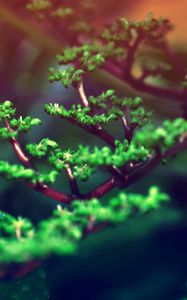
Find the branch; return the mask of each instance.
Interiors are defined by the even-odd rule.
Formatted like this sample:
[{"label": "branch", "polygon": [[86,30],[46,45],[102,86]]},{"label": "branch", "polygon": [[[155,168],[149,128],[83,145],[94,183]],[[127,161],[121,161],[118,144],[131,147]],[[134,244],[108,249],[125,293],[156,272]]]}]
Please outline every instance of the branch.
[{"label": "branch", "polygon": [[[62,203],[67,204],[71,203],[74,199],[79,198],[81,199],[82,197],[80,193],[76,182],[74,178],[70,167],[66,170],[67,172],[70,185],[73,195],[69,195],[62,192],[60,192],[44,184],[40,183],[32,184],[33,183],[28,183],[25,181],[26,185],[32,189],[45,195],[54,200],[58,201]],[[15,137],[11,138],[10,139],[10,143],[11,143],[16,154],[20,160],[22,164],[37,171],[33,164],[30,161],[30,160],[24,152],[21,146]],[[114,176],[112,178],[101,185],[93,191],[88,194],[84,196],[85,200],[88,196],[88,198],[98,197],[99,198],[101,197],[116,185],[114,180]],[[83,128],[87,130],[89,129],[89,132],[93,133],[93,129],[94,130],[94,134],[95,134],[104,140],[106,140],[111,142],[111,138],[108,140],[108,135],[104,130],[95,128],[96,127],[91,128],[88,126],[83,126]],[[10,132],[13,132],[13,129],[11,128],[8,120],[6,120],[5,123]],[[112,137],[112,144],[114,147],[114,141]]]},{"label": "branch", "polygon": [[139,33],[139,34],[133,44],[133,45],[128,47],[127,55],[126,59],[125,70],[126,73],[131,74],[134,61],[135,61],[135,56],[138,49],[144,38],[142,34]]},{"label": "branch", "polygon": [[171,48],[166,41],[162,41],[164,42],[161,45],[160,44],[161,48],[166,55],[169,59],[173,66],[176,70],[178,74],[178,75],[181,79],[182,80],[184,78],[185,74],[185,68],[178,56],[173,52]]},{"label": "branch", "polygon": [[178,143],[163,153],[160,152],[159,148],[155,149],[155,154],[151,156],[149,160],[148,160],[144,163],[136,165],[131,164],[131,165],[128,171],[129,173],[124,172],[126,170],[124,167],[123,174],[123,178],[117,178],[113,176],[102,184],[96,189],[89,193],[85,195],[84,196],[85,200],[86,198],[88,199],[96,197],[99,198],[101,197],[115,187],[126,188],[133,184],[141,178],[145,176],[156,167],[159,165],[162,160],[169,157],[177,154],[182,151],[187,150],[187,133],[180,138]]},{"label": "branch", "polygon": [[125,135],[126,140],[130,143],[132,139],[136,125],[131,123],[131,119],[130,116],[129,111],[126,107],[124,114],[120,119],[122,124]]},{"label": "branch", "polygon": [[[133,184],[137,181],[144,177],[157,166],[158,166],[160,162],[161,162],[163,158],[157,153],[154,155],[147,161],[141,165],[137,167],[136,166],[133,168],[132,166],[132,173],[126,176],[125,181],[122,186],[124,188],[126,188]],[[134,168],[136,170],[133,170]]]},{"label": "branch", "polygon": [[31,260],[33,261],[29,261],[23,264],[19,264],[15,265],[16,264],[10,265],[8,268],[7,265],[4,269],[1,265],[0,275],[0,278],[3,279],[9,279],[7,280],[13,279],[17,279],[22,277],[26,275],[33,270],[39,267],[43,262],[43,260]]},{"label": "branch", "polygon": [[[29,159],[22,149],[21,146],[15,137],[13,137],[9,139],[10,142],[17,156],[23,165],[25,165],[25,166],[33,169],[33,166]],[[14,132],[12,128],[11,129],[10,124],[7,118],[5,121],[5,124],[7,128],[10,132]]]},{"label": "branch", "polygon": [[187,92],[184,90],[177,90],[166,88],[151,85],[141,81],[141,80],[133,78],[129,73],[125,73],[123,69],[116,65],[112,62],[109,61],[105,63],[104,70],[105,70],[119,79],[124,82],[128,84],[134,89],[141,92],[151,95],[155,97],[168,99],[168,100],[176,102],[181,103],[187,102]]},{"label": "branch", "polygon": [[[86,194],[81,196],[80,199],[84,201],[89,200],[93,198],[100,198],[103,196],[115,187],[126,188],[133,184],[141,178],[145,176],[156,167],[158,166],[163,159],[177,154],[182,151],[187,150],[187,133],[182,136],[177,144],[163,153],[156,151],[154,155],[151,156],[149,160],[137,166],[132,164],[131,168],[129,168],[129,174],[124,174],[123,178],[116,178],[116,176],[111,177],[103,183],[98,186],[97,188]],[[52,189],[45,185],[37,184],[27,184],[28,186],[37,191],[40,192],[49,197],[60,202],[67,204],[71,203],[71,202],[77,198]]]},{"label": "branch", "polygon": [[95,189],[87,194],[84,195],[84,199],[87,200],[94,198],[100,198],[107,193],[112,189],[117,186],[117,184],[114,176],[111,177]]},{"label": "branch", "polygon": [[66,194],[62,192],[60,192],[44,184],[40,184],[40,183],[35,184],[24,182],[27,186],[36,191],[41,193],[46,196],[47,196],[52,199],[60,202],[66,204],[70,204],[73,200],[74,199],[73,196]]},{"label": "branch", "polygon": [[83,235],[83,237],[86,237],[87,235],[96,233],[101,231],[107,228],[111,225],[110,222],[105,221],[104,223],[104,221],[96,224],[93,223],[95,222],[91,220],[89,224],[88,223],[88,227],[84,230]]},{"label": "branch", "polygon": [[134,170],[135,168],[134,172],[132,167],[132,171],[133,171],[128,177],[127,175],[126,180],[124,184],[123,185],[124,188],[126,188],[131,185],[135,183],[136,181],[145,176],[156,167],[158,166],[163,159],[176,155],[181,152],[187,150],[187,133],[180,137],[180,139],[178,143],[163,153],[160,153],[159,151],[154,154],[148,161],[137,167],[135,165]]},{"label": "branch", "polygon": [[85,124],[80,123],[76,120],[74,118],[70,117],[71,118],[67,118],[68,121],[73,124],[96,136],[108,144],[113,148],[115,147],[115,140],[113,136],[112,136],[106,131],[102,128],[100,127],[98,128],[97,126],[91,125],[90,126]]},{"label": "branch", "polygon": [[78,92],[79,96],[80,99],[83,106],[85,107],[89,107],[89,102],[85,93],[83,82],[83,79],[81,82],[76,85],[76,88]]},{"label": "branch", "polygon": [[[115,144],[115,140],[102,126],[98,124],[90,126],[88,126],[84,124],[79,123],[75,120],[74,119],[70,119],[69,118],[70,122],[74,123],[85,130],[97,136],[108,144],[114,148]],[[88,107],[89,107],[89,102],[85,92],[83,81],[83,80],[74,88],[76,88],[79,94],[80,99],[83,106]],[[93,113],[94,112],[91,112],[91,116]]]},{"label": "branch", "polygon": [[[27,185],[29,187],[51,198],[60,202],[66,203],[70,203],[72,201],[72,197],[64,193],[60,192],[57,191],[51,188],[44,184],[40,183],[34,184],[25,182]],[[11,137],[13,138],[10,138],[10,143],[11,143],[16,154],[20,160],[22,164],[29,168],[34,169],[37,173],[37,170],[33,164],[31,163],[29,158],[24,152],[21,146],[15,137]],[[10,125],[8,120],[5,120],[5,123],[10,132],[13,132],[13,130]]]},{"label": "branch", "polygon": [[73,196],[80,197],[81,197],[81,195],[76,181],[75,177],[74,177],[70,166],[68,165],[66,169],[66,172],[68,176],[69,183]]}]

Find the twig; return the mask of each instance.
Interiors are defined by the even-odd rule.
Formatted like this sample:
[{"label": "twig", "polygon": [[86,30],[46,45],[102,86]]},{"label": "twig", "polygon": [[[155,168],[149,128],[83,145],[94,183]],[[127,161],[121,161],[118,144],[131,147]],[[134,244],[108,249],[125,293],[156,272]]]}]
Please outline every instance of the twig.
[{"label": "twig", "polygon": [[94,223],[92,227],[92,223],[91,226],[89,226],[90,224],[88,226],[83,233],[83,237],[86,237],[87,235],[97,233],[107,228],[111,225],[109,222],[105,221],[106,222],[102,222],[95,224]]},{"label": "twig", "polygon": [[131,120],[128,109],[125,110],[125,115],[120,118],[124,131],[126,140],[130,143],[132,139],[134,131],[135,127],[136,128],[135,124],[133,124],[132,125]]},{"label": "twig", "polygon": [[[30,168],[33,168],[33,166],[31,162],[30,161],[30,160],[24,152],[21,146],[18,141],[15,137],[11,137],[9,140],[12,145],[13,148],[16,154],[20,160],[22,164]],[[5,124],[7,128],[10,132],[14,132],[10,125],[9,121],[8,120],[7,118],[5,121]]]},{"label": "twig", "polygon": [[108,144],[113,148],[115,147],[115,141],[114,137],[113,137],[106,131],[102,128],[97,128],[97,126],[91,125],[90,126],[79,122],[75,119],[71,117],[67,118],[67,120],[71,123],[77,126],[94,135],[101,139]]},{"label": "twig", "polygon": [[136,181],[145,176],[156,167],[160,164],[160,162],[164,159],[182,152],[182,151],[187,150],[187,133],[183,135],[185,137],[178,140],[180,141],[175,145],[163,153],[155,152],[155,153],[147,162],[143,163],[137,167],[135,165],[134,169],[134,171],[132,167],[132,172],[127,177],[125,182],[124,183],[123,188],[126,188],[131,185],[135,183]]},{"label": "twig", "polygon": [[79,95],[79,97],[83,106],[88,107],[89,107],[89,102],[85,93],[83,82],[83,78],[82,81],[79,83],[78,83],[76,87]]},{"label": "twig", "polygon": [[[89,132],[90,133],[95,135],[104,141],[108,144],[113,148],[115,147],[115,139],[99,124],[89,126],[89,125],[84,124],[80,123],[76,120],[75,119],[70,117],[68,120],[75,125],[76,125]],[[74,88],[76,88],[79,94],[80,99],[83,106],[88,107],[89,107],[89,102],[85,92],[83,81],[83,80]],[[92,116],[92,113],[91,114]]]},{"label": "twig", "polygon": [[113,63],[109,61],[105,63],[104,70],[105,70],[122,81],[128,84],[134,89],[141,92],[151,95],[155,97],[164,98],[168,100],[180,103],[184,103],[187,102],[187,94],[185,90],[177,90],[166,88],[151,85],[141,81],[142,80],[136,79],[130,75],[125,73],[123,69]]},{"label": "twig", "polygon": [[71,196],[62,192],[60,192],[44,184],[37,183],[35,184],[24,182],[27,186],[34,190],[43,194],[54,200],[58,201],[65,204],[70,204],[73,200],[74,199],[73,196]]},{"label": "twig", "polygon": [[95,189],[87,194],[84,195],[84,199],[88,200],[89,199],[96,198],[100,198],[107,193],[112,189],[117,186],[117,184],[114,176],[110,177],[110,178],[100,185]]},{"label": "twig", "polygon": [[[23,181],[27,184],[26,185],[35,190],[42,193],[47,196],[51,198],[60,202],[66,203],[70,203],[72,201],[72,197],[64,193],[60,192],[57,191],[44,184],[40,183],[34,184]],[[33,164],[31,163],[29,158],[24,152],[20,144],[16,138],[15,137],[11,137],[10,139],[10,143],[11,143],[16,154],[20,160],[22,164],[29,168],[34,169],[37,173],[37,170]],[[5,123],[10,132],[13,132],[13,130],[10,125],[8,120],[5,120]]]},{"label": "twig", "polygon": [[128,47],[127,55],[125,63],[125,73],[127,74],[131,74],[134,61],[135,61],[135,55],[139,47],[143,40],[144,39],[142,34],[140,32],[139,34],[133,44],[133,45]]},{"label": "twig", "polygon": [[66,169],[66,172],[68,176],[69,183],[72,193],[72,195],[77,197],[81,197],[81,196],[77,183],[72,171],[70,166],[68,165]]}]

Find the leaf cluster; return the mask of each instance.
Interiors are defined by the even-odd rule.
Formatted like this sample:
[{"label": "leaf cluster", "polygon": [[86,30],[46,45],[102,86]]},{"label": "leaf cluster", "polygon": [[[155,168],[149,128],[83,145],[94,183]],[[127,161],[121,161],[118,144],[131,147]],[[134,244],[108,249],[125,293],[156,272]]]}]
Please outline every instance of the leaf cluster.
[{"label": "leaf cluster", "polygon": [[[83,107],[80,105],[74,105],[68,111],[63,105],[56,104],[45,104],[45,111],[52,116],[59,116],[75,123],[75,125],[87,126],[89,128],[95,128],[95,126],[107,125],[112,120],[119,120],[123,117],[131,121],[129,125],[134,131],[131,141],[124,139],[125,141],[115,140],[115,145],[113,149],[109,146],[105,146],[100,148],[96,146],[91,150],[88,146],[78,145],[77,150],[68,149],[63,150],[56,141],[45,138],[38,143],[27,144],[25,148],[31,159],[42,159],[51,167],[50,171],[43,172],[18,164],[13,165],[4,161],[0,161],[0,173],[8,179],[17,179],[33,183],[54,183],[61,170],[67,170],[70,166],[74,177],[82,181],[88,180],[92,174],[94,174],[98,168],[104,169],[108,167],[123,168],[131,163],[136,164],[142,163],[146,161],[153,155],[156,148],[159,148],[162,154],[173,146],[183,140],[187,131],[187,123],[184,119],[180,118],[173,120],[165,120],[162,126],[155,127],[151,121],[150,116],[141,105],[142,99],[138,97],[134,98],[118,98],[113,90],[109,90],[96,97],[90,96],[89,99],[91,107]],[[8,116],[10,127],[0,128],[0,132],[6,131],[0,138],[8,140],[17,137],[18,133],[28,131],[32,125],[38,125],[42,123],[38,118],[25,117],[15,118],[15,109],[9,104],[4,116]],[[105,111],[101,114],[97,114],[93,113],[93,108]],[[7,102],[1,104],[3,113]],[[13,110],[14,114],[11,116]]]},{"label": "leaf cluster", "polygon": [[[15,164],[0,160],[0,174],[8,179],[16,179],[24,182],[30,187],[47,195],[56,200],[71,204],[66,208],[58,206],[53,215],[49,219],[41,221],[36,228],[29,220],[20,217],[17,219],[0,211],[0,264],[20,263],[47,258],[51,254],[65,255],[74,254],[77,248],[77,242],[87,234],[110,225],[114,225],[124,221],[135,214],[148,212],[149,210],[158,208],[161,202],[168,200],[168,196],[160,192],[157,187],[151,187],[147,195],[119,193],[105,204],[93,197],[94,193],[100,197],[114,186],[124,188],[128,178],[138,177],[138,170],[144,171],[144,166],[156,161],[155,165],[165,159],[183,150],[187,136],[187,121],[181,117],[174,120],[165,120],[162,124],[154,125],[151,111],[145,111],[141,97],[119,97],[114,90],[110,89],[96,96],[90,94],[87,98],[84,86],[84,78],[88,72],[94,71],[98,68],[104,68],[114,62],[126,67],[125,71],[131,77],[131,69],[139,43],[143,42],[148,45],[155,46],[161,45],[166,34],[172,25],[165,19],[156,19],[149,13],[144,21],[129,21],[124,17],[109,25],[99,34],[94,31],[91,37],[86,39],[86,43],[82,44],[78,38],[75,46],[66,48],[56,57],[60,66],[57,70],[50,68],[49,80],[51,83],[60,81],[66,88],[73,86],[77,90],[80,100],[80,104],[74,104],[69,108],[59,103],[50,103],[45,105],[45,112],[52,117],[59,117],[78,126],[101,139],[108,144],[101,147],[84,146],[80,143],[74,151],[65,145],[61,146],[57,141],[45,137],[34,143],[21,146],[18,141],[20,133],[25,133],[35,125],[41,125],[41,120],[30,116],[22,117],[16,117],[16,109],[11,101],[6,101],[0,104],[0,139],[10,142],[20,162]],[[27,8],[52,17],[72,20],[67,27],[69,31],[80,33],[93,31],[82,19],[76,16],[72,6],[60,6],[48,0],[31,0]],[[78,185],[79,181],[87,181],[99,169],[108,172],[112,179],[105,183],[94,191],[84,195],[80,193]],[[63,170],[67,173],[72,195],[65,194],[52,189],[49,185],[53,183]],[[124,136],[120,139],[111,136],[109,132],[112,121],[117,121],[117,125],[121,124]],[[39,170],[42,164],[46,166],[46,171]]]},{"label": "leaf cluster", "polygon": [[128,194],[121,192],[109,201],[107,205],[103,205],[99,200],[95,199],[83,202],[78,200],[74,201],[68,209],[58,206],[51,217],[48,219],[41,221],[36,228],[31,223],[28,219],[19,218],[15,218],[1,211],[0,216],[1,221],[0,226],[0,250],[1,254],[0,259],[0,264],[19,263],[17,264],[38,259],[43,259],[52,254],[61,255],[73,255],[77,249],[77,244],[80,239],[99,226],[105,227],[106,224],[115,225],[123,222],[136,213],[144,213],[159,207],[160,203],[168,200],[168,196],[165,194],[160,192],[158,188],[154,186],[149,189],[148,195],[132,194]]}]

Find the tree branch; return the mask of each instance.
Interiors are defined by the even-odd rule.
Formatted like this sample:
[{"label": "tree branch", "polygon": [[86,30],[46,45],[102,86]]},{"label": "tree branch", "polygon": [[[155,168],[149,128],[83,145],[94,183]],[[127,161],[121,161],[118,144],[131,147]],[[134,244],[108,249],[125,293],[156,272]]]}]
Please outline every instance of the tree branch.
[{"label": "tree branch", "polygon": [[89,107],[89,102],[86,95],[84,88],[83,82],[83,78],[82,81],[76,85],[76,88],[78,92],[79,96],[81,102],[84,107]]},{"label": "tree branch", "polygon": [[66,172],[68,176],[69,184],[72,192],[73,198],[74,196],[78,197],[82,197],[81,196],[77,183],[70,166],[68,165],[66,169]]},{"label": "tree branch", "polygon": [[170,46],[169,46],[167,41],[162,41],[164,42],[160,45],[161,47],[161,48],[166,55],[169,59],[176,71],[177,71],[178,75],[181,79],[182,80],[184,78],[185,74],[185,68],[178,56],[173,52]]},{"label": "tree branch", "polygon": [[[25,182],[27,186],[51,198],[60,202],[66,203],[70,203],[72,201],[72,197],[64,193],[60,192],[57,191],[44,184],[40,183],[34,184]],[[10,138],[10,142],[12,145],[15,152],[22,164],[29,168],[33,169],[37,172],[38,172],[34,165],[31,162],[29,158],[24,152],[21,146],[18,141],[15,137],[11,137],[13,138]],[[13,132],[13,130],[10,125],[8,120],[5,120],[6,127],[8,128],[10,132]]]},{"label": "tree branch", "polygon": [[39,192],[52,199],[60,202],[66,204],[70,204],[73,200],[74,199],[73,196],[66,194],[62,192],[60,192],[44,184],[40,184],[40,183],[35,184],[24,182],[27,186],[36,191]]},{"label": "tree branch", "polygon": [[[17,156],[23,165],[27,166],[25,167],[33,168],[33,166],[31,162],[30,161],[30,160],[24,152],[21,146],[18,141],[15,137],[11,137],[9,140]],[[9,121],[8,120],[7,118],[5,121],[5,124],[7,128],[10,132],[14,132],[10,125]]]},{"label": "tree branch", "polygon": [[73,124],[79,127],[92,134],[96,136],[108,144],[113,148],[115,147],[115,141],[114,137],[113,137],[107,132],[102,128],[97,128],[96,126],[92,125],[88,125],[80,123],[75,119],[71,117],[66,119]]},{"label": "tree branch", "polygon": [[116,65],[112,62],[109,61],[105,63],[104,70],[105,70],[122,81],[128,84],[134,89],[141,92],[160,98],[164,98],[168,100],[180,103],[184,103],[187,102],[187,93],[185,90],[181,89],[182,90],[177,90],[166,88],[151,85],[141,81],[141,80],[133,78],[131,75],[125,73],[123,69]]},{"label": "tree branch", "polygon": [[157,152],[155,152],[155,153],[148,161],[137,167],[135,166],[133,171],[133,167],[132,169],[132,173],[127,176],[125,181],[123,187],[126,188],[131,185],[135,183],[136,181],[145,176],[156,167],[159,165],[162,160],[171,156],[176,155],[181,152],[187,150],[187,133],[180,138],[178,143],[163,153]]},{"label": "tree branch", "polygon": [[[69,118],[70,122],[71,122],[85,130],[95,135],[101,139],[114,148],[115,144],[115,141],[113,137],[100,125],[99,124],[88,126],[84,124],[82,124],[78,122],[72,118]],[[78,91],[81,102],[84,107],[89,107],[89,102],[85,92],[83,81],[83,79],[76,87],[77,91]],[[95,113],[91,112],[90,115],[92,115]]]},{"label": "tree branch", "polygon": [[127,55],[124,68],[125,68],[125,73],[130,74],[131,74],[133,65],[135,61],[135,56],[138,49],[144,38],[142,34],[140,32],[139,34],[133,44],[133,45],[128,47]]},{"label": "tree branch", "polygon": [[100,198],[107,193],[112,189],[117,186],[117,184],[114,176],[111,177],[103,183],[100,185],[95,189],[87,194],[84,195],[84,199],[87,200],[94,198]]}]

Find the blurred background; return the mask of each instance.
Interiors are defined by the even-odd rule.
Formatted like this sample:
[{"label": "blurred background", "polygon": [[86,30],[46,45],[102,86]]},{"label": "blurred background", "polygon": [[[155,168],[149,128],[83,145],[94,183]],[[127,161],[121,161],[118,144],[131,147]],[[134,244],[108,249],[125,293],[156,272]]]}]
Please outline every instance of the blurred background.
[{"label": "blurred background", "polygon": [[[46,263],[47,277],[46,286],[53,300],[85,299],[96,300],[181,300],[186,291],[187,273],[187,262],[186,258],[187,248],[187,171],[186,167],[187,155],[183,153],[165,166],[160,166],[134,186],[127,190],[132,191],[146,193],[149,186],[155,184],[161,186],[162,190],[170,195],[171,202],[157,211],[145,216],[138,216],[127,223],[115,228],[111,228],[87,238],[81,243],[80,250],[74,258],[52,258]],[[29,114],[43,119],[43,126],[37,129],[33,128],[27,135],[22,137],[22,143],[36,142],[47,136],[60,141],[65,148],[74,147],[80,143],[87,144],[89,139],[91,144],[99,143],[96,138],[90,137],[83,132],[64,122],[49,118],[43,111],[43,104],[47,102],[57,102],[70,103],[77,99],[77,95],[73,89],[65,89],[59,84],[49,84],[47,80],[48,68],[56,65],[55,56],[66,44],[65,40],[50,22],[44,21],[25,9],[29,1],[23,0],[6,1],[0,0],[0,102],[9,99],[15,103],[18,112],[24,115]],[[174,30],[167,36],[171,46],[178,55],[181,62],[186,68],[187,64],[186,16],[187,0],[172,0],[168,2],[159,0],[143,0],[133,1],[129,0],[107,1],[96,0],[97,10],[89,15],[90,20],[97,26],[110,22],[118,16],[124,15],[129,19],[141,20],[151,11],[157,17],[163,16],[169,18],[174,25]],[[36,223],[41,219],[49,216],[56,203],[28,189],[20,183],[9,182],[0,178],[0,208],[16,216],[21,215],[32,219]],[[107,88],[115,88],[126,96],[141,94],[101,72],[90,77],[86,82],[86,90],[88,94],[93,93],[97,94]],[[157,120],[170,116],[175,116],[178,108],[168,102],[164,106],[159,99],[152,96],[145,96],[145,104],[150,108],[155,110]],[[17,161],[12,150],[7,143],[0,143],[0,159],[6,159],[10,161]],[[12,281],[11,286],[13,294],[17,293],[17,299],[25,299],[16,281]],[[105,175],[101,173],[86,185],[85,189],[89,190],[93,184],[103,179]],[[83,13],[77,1],[71,1],[79,14]],[[11,285],[3,282],[0,286],[2,291]],[[63,191],[68,191],[68,186],[64,177]],[[33,288],[32,295],[37,291]],[[115,195],[115,190],[109,195]],[[62,187],[58,182],[57,187]],[[41,297],[37,299],[46,299]]]}]

